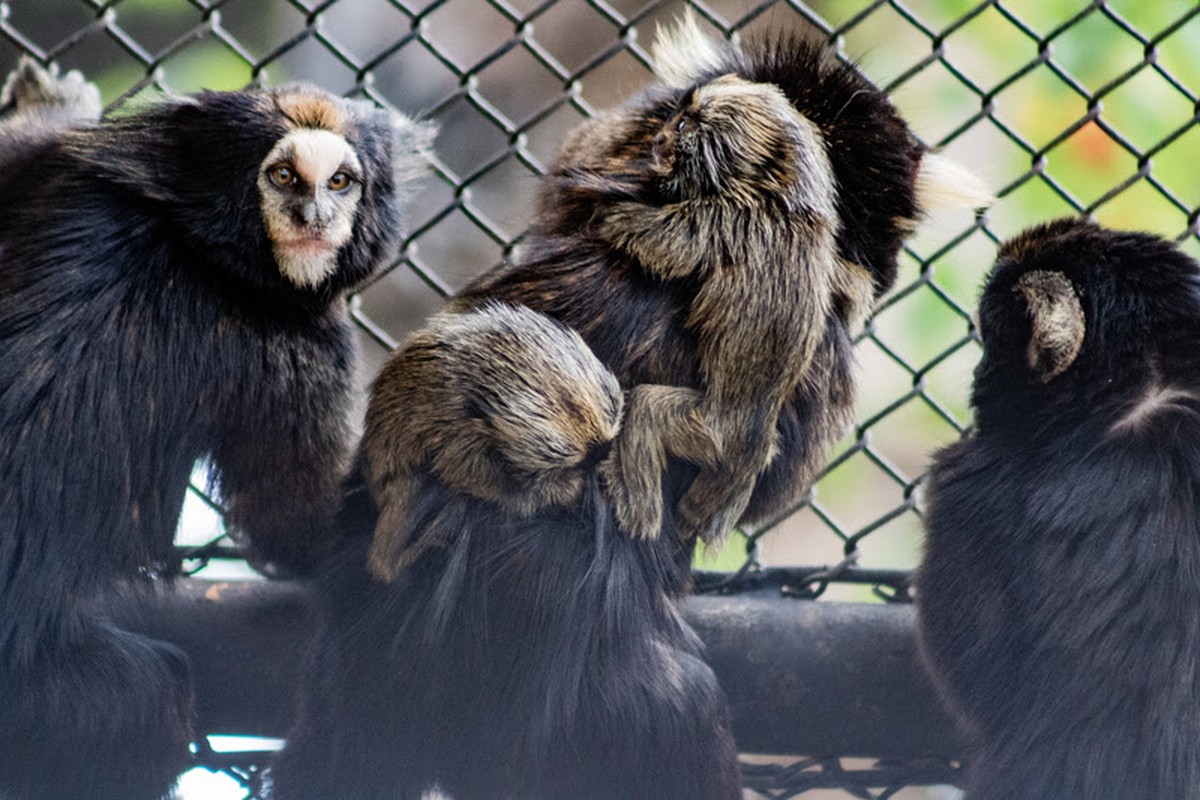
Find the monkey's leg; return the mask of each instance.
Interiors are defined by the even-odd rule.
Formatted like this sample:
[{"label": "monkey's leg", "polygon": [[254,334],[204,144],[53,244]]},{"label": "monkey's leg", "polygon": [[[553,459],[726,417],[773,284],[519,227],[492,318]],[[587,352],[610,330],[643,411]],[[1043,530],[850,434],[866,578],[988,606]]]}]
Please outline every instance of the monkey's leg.
[{"label": "monkey's leg", "polygon": [[405,595],[402,585],[378,583],[363,572],[364,544],[357,542],[331,559],[322,577],[328,590],[320,607],[323,620],[310,648],[300,682],[296,714],[284,748],[271,759],[268,774],[269,800],[419,800],[432,777],[426,779],[416,742],[423,742],[422,705],[415,700],[428,683],[412,665],[410,643],[401,631],[407,611],[418,604],[415,595]]},{"label": "monkey's leg", "polygon": [[[156,800],[166,795],[191,758],[193,700],[187,656],[173,646],[126,631],[88,614],[70,611],[38,634],[23,629],[0,657],[0,796],[15,800]],[[39,637],[36,643],[20,641],[31,634]],[[30,651],[25,657],[11,651]]]},{"label": "monkey's leg", "polygon": [[385,485],[384,492],[379,501],[379,515],[375,528],[369,555],[369,570],[384,581],[392,582],[420,551],[414,554],[412,550],[419,544],[411,541],[413,532],[409,520],[410,505],[415,493],[415,480],[411,478],[393,478]]},{"label": "monkey's leg", "polygon": [[432,477],[426,476],[395,477],[381,485],[379,496],[379,513],[368,556],[368,572],[385,583],[393,582],[427,551],[443,547],[446,543],[446,531],[440,527],[418,524],[426,518],[416,508],[424,497],[426,501],[424,508],[428,508],[428,495],[434,491]]},{"label": "monkey's leg", "polygon": [[719,462],[721,449],[698,411],[704,394],[691,388],[656,385],[638,385],[628,393],[621,431],[608,458],[600,467],[619,522],[628,534],[636,538],[654,538],[662,527],[663,512],[662,477],[667,465],[667,457],[672,456],[705,466]]}]

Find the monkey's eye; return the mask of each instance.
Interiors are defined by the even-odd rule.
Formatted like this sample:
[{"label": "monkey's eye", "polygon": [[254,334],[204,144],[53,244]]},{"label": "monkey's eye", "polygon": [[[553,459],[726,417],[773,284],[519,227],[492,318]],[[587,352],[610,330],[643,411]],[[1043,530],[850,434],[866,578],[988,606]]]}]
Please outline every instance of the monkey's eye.
[{"label": "monkey's eye", "polygon": [[295,185],[298,179],[294,170],[288,164],[277,164],[269,169],[268,173],[268,177],[272,184],[280,188],[288,188]]},{"label": "monkey's eye", "polygon": [[326,186],[332,191],[340,193],[345,191],[351,186],[353,179],[349,174],[343,171],[339,171],[329,178]]}]

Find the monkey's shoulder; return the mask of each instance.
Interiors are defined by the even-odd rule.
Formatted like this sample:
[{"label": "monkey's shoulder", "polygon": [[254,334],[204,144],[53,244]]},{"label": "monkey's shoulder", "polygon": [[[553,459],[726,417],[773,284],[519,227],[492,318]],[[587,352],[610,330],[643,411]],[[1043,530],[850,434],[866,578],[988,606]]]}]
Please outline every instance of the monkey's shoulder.
[{"label": "monkey's shoulder", "polygon": [[521,259],[500,265],[478,279],[457,296],[451,307],[462,309],[473,308],[492,300],[526,306],[559,321],[579,333],[598,358],[616,374],[624,387],[640,383],[665,383],[694,386],[699,384],[696,334],[688,322],[697,287],[693,280],[664,281],[653,278],[635,262],[612,252],[601,244],[568,237],[545,237],[534,241]]}]

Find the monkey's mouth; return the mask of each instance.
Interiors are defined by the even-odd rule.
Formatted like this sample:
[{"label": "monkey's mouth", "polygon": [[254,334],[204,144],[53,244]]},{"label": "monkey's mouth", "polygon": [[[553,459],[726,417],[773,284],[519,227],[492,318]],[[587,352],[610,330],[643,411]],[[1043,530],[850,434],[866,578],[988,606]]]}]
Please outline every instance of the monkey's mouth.
[{"label": "monkey's mouth", "polygon": [[277,246],[282,249],[294,254],[315,255],[332,252],[338,249],[336,244],[326,237],[318,235],[304,235],[293,238],[279,241]]}]

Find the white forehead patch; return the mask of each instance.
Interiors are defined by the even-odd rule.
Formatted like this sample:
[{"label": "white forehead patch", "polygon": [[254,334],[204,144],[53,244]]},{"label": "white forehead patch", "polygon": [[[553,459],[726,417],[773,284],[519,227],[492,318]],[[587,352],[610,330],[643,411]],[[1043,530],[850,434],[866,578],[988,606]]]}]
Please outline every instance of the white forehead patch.
[{"label": "white forehead patch", "polygon": [[280,162],[288,162],[302,179],[312,186],[323,184],[342,167],[348,166],[357,171],[360,167],[356,152],[341,135],[326,130],[305,128],[291,131],[278,141],[262,164],[264,169]]}]

